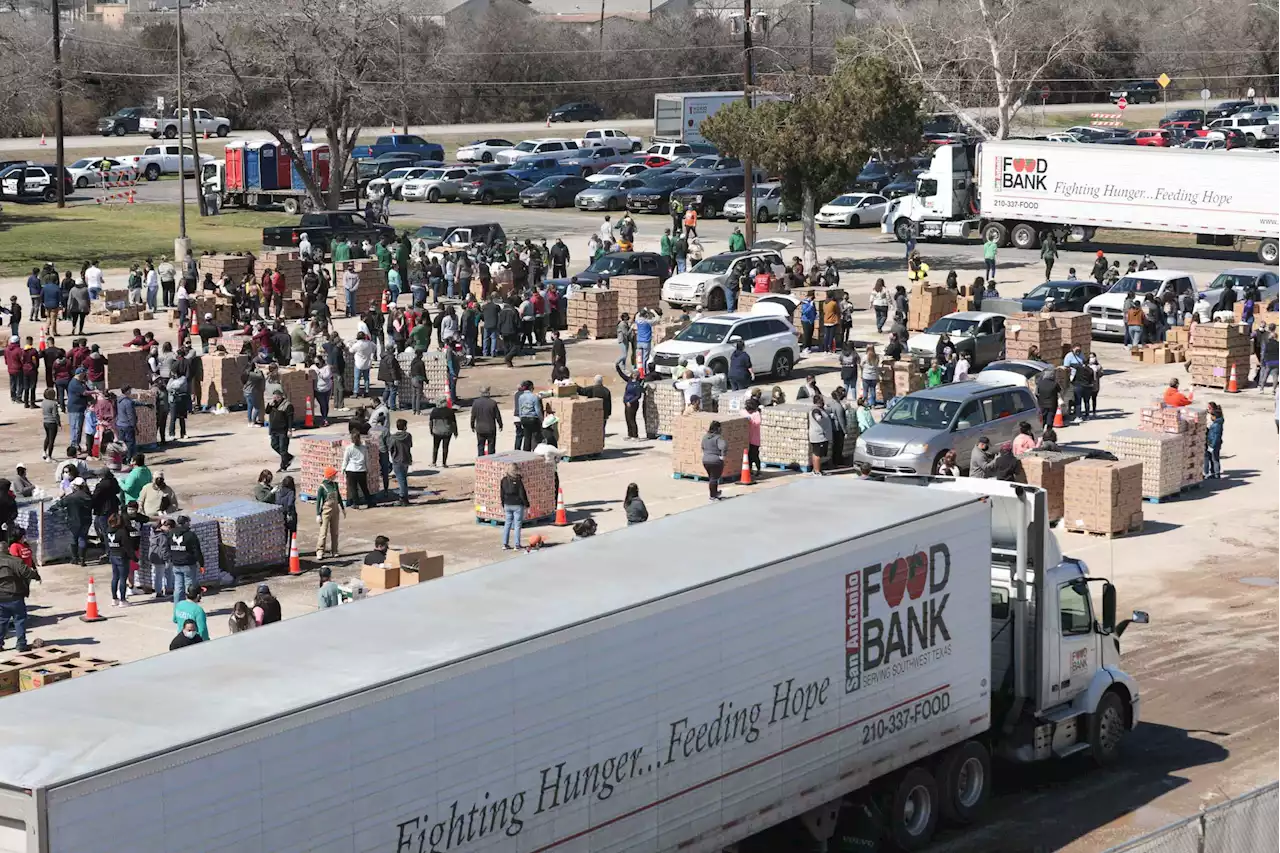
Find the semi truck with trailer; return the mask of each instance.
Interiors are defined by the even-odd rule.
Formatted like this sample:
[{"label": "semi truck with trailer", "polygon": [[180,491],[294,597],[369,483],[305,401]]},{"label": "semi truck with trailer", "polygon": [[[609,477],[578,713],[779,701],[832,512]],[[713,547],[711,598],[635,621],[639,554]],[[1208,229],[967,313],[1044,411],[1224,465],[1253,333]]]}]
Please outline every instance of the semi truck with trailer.
[{"label": "semi truck with trailer", "polygon": [[[702,122],[726,105],[743,99],[743,91],[670,93],[654,95],[654,142],[701,144],[708,143],[699,130]],[[752,105],[789,98],[785,94],[755,92],[752,96]]]},{"label": "semi truck with trailer", "polygon": [[918,177],[916,193],[890,201],[881,228],[905,243],[914,228],[919,239],[990,239],[1022,249],[1038,248],[1043,234],[1052,231],[1061,240],[1091,240],[1099,228],[1194,234],[1198,243],[1255,249],[1260,262],[1275,265],[1280,254],[1280,161],[1272,151],[1199,151],[1138,146],[1113,146],[1014,141],[981,142],[976,149],[960,145],[938,145],[928,169]]},{"label": "semi truck with trailer", "polygon": [[903,851],[925,848],[939,824],[978,821],[992,785],[992,754],[1027,763],[1089,750],[1100,765],[1114,760],[1123,735],[1140,721],[1140,688],[1121,668],[1115,588],[1057,549],[1040,489],[993,481],[884,483],[823,477],[799,482],[399,590],[0,700],[0,851],[14,853],[159,853],[231,850],[270,853],[442,853],[446,851],[717,851],[782,831],[829,841],[847,815],[878,815],[876,829]]}]

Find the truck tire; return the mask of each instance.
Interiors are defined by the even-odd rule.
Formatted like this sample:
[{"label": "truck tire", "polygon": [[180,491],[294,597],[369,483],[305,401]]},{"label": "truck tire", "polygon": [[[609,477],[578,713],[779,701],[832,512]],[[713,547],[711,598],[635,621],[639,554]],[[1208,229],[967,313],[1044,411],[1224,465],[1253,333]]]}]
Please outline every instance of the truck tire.
[{"label": "truck tire", "polygon": [[910,237],[912,222],[906,218],[900,218],[894,224],[894,235],[898,242],[903,243],[907,243]]},{"label": "truck tire", "polygon": [[178,133],[176,126],[171,125],[164,128],[164,134],[165,138],[169,139],[173,139],[177,137]]},{"label": "truck tire", "polygon": [[1276,265],[1280,259],[1280,248],[1275,238],[1266,238],[1260,242],[1257,254],[1260,262],[1270,265]]},{"label": "truck tire", "polygon": [[114,135],[118,137],[122,137],[126,135],[127,129],[122,125],[116,125],[113,130]]},{"label": "truck tire", "polygon": [[990,756],[985,746],[979,741],[969,740],[946,752],[937,768],[937,778],[940,789],[942,817],[954,824],[967,825],[976,822],[985,808],[989,798],[992,775]]},{"label": "truck tire", "polygon": [[230,129],[229,125],[219,125],[216,130],[216,135],[221,138],[224,138],[229,135]]},{"label": "truck tire", "polygon": [[146,166],[144,172],[144,176],[147,181],[152,182],[158,180],[161,174],[160,167],[156,164],[153,163]]},{"label": "truck tire", "polygon": [[1119,747],[1126,729],[1127,715],[1123,700],[1114,690],[1108,690],[1102,697],[1095,712],[1089,715],[1088,724],[1088,735],[1093,761],[1100,766],[1106,766],[1115,762],[1119,756]]},{"label": "truck tire", "polygon": [[1008,231],[1002,222],[992,222],[985,223],[982,229],[982,235],[984,242],[990,240],[994,240],[999,247],[1005,247],[1009,245],[1009,236]]},{"label": "truck tire", "polygon": [[1026,250],[1038,248],[1040,241],[1038,229],[1034,225],[1027,223],[1017,223],[1009,233],[1010,240],[1015,248]]},{"label": "truck tire", "polygon": [[297,198],[290,197],[285,199],[283,203],[284,212],[289,215],[298,215],[300,208]]},{"label": "truck tire", "polygon": [[150,136],[154,139],[159,139],[160,135],[159,131],[152,131],[154,132],[150,132]]},{"label": "truck tire", "polygon": [[888,814],[890,839],[896,849],[909,853],[923,849],[931,840],[937,825],[940,809],[940,801],[937,783],[932,774],[925,767],[917,765],[910,768],[900,775],[892,789]]}]

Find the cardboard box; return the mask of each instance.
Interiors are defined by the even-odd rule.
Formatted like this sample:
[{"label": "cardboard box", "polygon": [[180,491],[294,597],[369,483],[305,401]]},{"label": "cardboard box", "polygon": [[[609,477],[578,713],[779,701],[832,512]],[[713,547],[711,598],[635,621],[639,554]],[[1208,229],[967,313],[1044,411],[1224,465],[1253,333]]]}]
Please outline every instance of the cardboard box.
[{"label": "cardboard box", "polygon": [[21,692],[25,692],[41,688],[59,681],[68,680],[72,677],[72,668],[64,663],[52,663],[22,669],[19,673],[19,688]]},{"label": "cardboard box", "polygon": [[388,552],[388,563],[395,562],[400,570],[400,587],[414,585],[421,582],[444,577],[444,555],[429,556],[425,550],[414,550],[401,552]]},{"label": "cardboard box", "polygon": [[385,590],[399,587],[400,571],[399,566],[390,566],[385,565],[363,565],[361,571],[361,577],[367,588],[377,590]]}]

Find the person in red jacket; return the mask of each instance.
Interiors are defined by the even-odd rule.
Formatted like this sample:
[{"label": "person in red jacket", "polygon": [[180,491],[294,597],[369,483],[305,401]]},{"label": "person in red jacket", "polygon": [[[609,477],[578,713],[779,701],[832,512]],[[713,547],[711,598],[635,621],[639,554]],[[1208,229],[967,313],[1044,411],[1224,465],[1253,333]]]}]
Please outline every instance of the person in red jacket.
[{"label": "person in red jacket", "polygon": [[9,342],[4,351],[4,358],[9,377],[9,382],[11,402],[21,402],[23,389],[22,348],[19,339],[16,335],[11,337]]},{"label": "person in red jacket", "polygon": [[21,355],[22,373],[22,401],[25,408],[33,409],[37,407],[35,401],[35,392],[38,379],[40,356],[34,345],[33,338],[29,335],[25,340]]},{"label": "person in red jacket", "polygon": [[1163,396],[1163,402],[1166,407],[1182,407],[1192,403],[1192,397],[1182,394],[1179,389],[1179,379],[1176,377],[1170,380],[1169,385],[1166,389]]},{"label": "person in red jacket", "polygon": [[73,338],[72,342],[72,346],[68,353],[68,358],[70,362],[72,372],[83,365],[89,353],[89,349],[86,345],[86,339],[82,338]]},{"label": "person in red jacket", "polygon": [[275,270],[272,275],[271,286],[275,306],[276,318],[279,319],[283,317],[283,303],[287,287],[284,276],[279,270]]},{"label": "person in red jacket", "polygon": [[105,374],[106,358],[99,350],[98,344],[94,344],[90,349],[88,354],[85,358],[83,364],[86,370],[87,378],[92,382],[100,384],[105,380]]}]

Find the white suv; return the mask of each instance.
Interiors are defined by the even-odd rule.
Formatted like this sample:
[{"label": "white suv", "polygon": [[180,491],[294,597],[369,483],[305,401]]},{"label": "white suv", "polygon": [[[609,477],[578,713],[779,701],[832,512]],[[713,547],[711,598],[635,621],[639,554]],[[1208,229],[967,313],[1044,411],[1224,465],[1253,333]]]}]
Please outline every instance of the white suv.
[{"label": "white suv", "polygon": [[777,316],[727,314],[699,317],[672,339],[657,345],[652,355],[650,370],[679,378],[681,363],[693,364],[699,355],[704,356],[706,364],[714,374],[727,374],[730,355],[734,352],[737,340],[741,339],[750,358],[755,376],[770,374],[780,380],[789,378],[799,357],[798,335],[795,328],[784,318]]},{"label": "white suv", "polygon": [[725,290],[739,283],[741,276],[762,259],[768,264],[775,276],[785,275],[786,269],[779,251],[754,249],[743,252],[718,254],[705,258],[691,269],[671,277],[663,284],[661,296],[663,300],[672,305],[687,307],[705,308],[709,310],[724,310],[727,306]]},{"label": "white suv", "polygon": [[552,158],[558,160],[577,155],[579,150],[577,141],[564,138],[541,138],[523,140],[511,148],[497,151],[494,155],[495,162],[508,165],[513,164],[520,158],[532,155]]},{"label": "white suv", "polygon": [[639,138],[633,137],[621,130],[612,128],[595,128],[586,131],[583,137],[577,140],[579,148],[586,148],[606,146],[611,147],[622,153],[634,152],[640,150],[642,142]]}]

